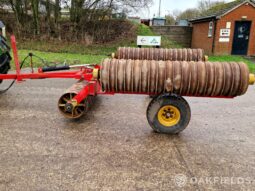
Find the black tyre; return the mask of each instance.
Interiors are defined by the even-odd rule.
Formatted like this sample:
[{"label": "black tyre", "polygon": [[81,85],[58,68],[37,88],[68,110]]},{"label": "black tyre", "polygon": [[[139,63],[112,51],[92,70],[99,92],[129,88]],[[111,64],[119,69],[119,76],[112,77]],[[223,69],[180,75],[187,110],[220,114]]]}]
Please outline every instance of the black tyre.
[{"label": "black tyre", "polygon": [[[7,74],[9,69],[10,69],[10,61],[11,59],[9,55],[7,54],[4,54],[0,55],[0,74]],[[2,81],[3,80],[0,80],[0,84]]]},{"label": "black tyre", "polygon": [[159,133],[172,134],[177,134],[184,130],[188,125],[190,121],[191,115],[191,111],[189,105],[185,99],[180,96],[174,95],[165,94],[157,97],[151,101],[147,109],[147,119],[150,125],[153,129],[155,131]]}]

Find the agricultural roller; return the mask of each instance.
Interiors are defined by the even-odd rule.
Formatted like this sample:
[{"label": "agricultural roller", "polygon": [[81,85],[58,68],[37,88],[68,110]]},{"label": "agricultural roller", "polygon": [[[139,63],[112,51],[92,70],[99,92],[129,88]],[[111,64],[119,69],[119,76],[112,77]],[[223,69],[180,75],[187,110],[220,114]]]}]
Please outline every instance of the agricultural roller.
[{"label": "agricultural roller", "polygon": [[139,48],[123,47],[119,47],[116,53],[112,53],[112,58],[121,59],[143,60],[149,60],[178,61],[207,61],[209,57],[205,55],[203,49],[185,49],[187,48],[179,49],[173,49],[153,48]]},{"label": "agricultural roller", "polygon": [[[58,103],[58,107],[61,113],[66,117],[72,119],[79,118],[85,114],[92,105],[95,96],[100,95],[129,94],[138,94],[151,95],[155,96],[149,104],[147,111],[147,118],[150,125],[155,131],[160,133],[175,134],[184,130],[188,125],[191,117],[191,113],[189,105],[183,96],[199,97],[232,98],[245,94],[249,85],[255,84],[255,75],[250,73],[246,64],[233,62],[222,62],[182,61],[167,61],[145,60],[117,59],[105,59],[100,65],[58,66],[48,66],[40,68],[36,73],[21,73],[17,52],[15,38],[13,35],[11,39],[15,65],[16,65],[16,74],[0,74],[0,79],[7,80],[13,79],[17,81],[23,81],[27,79],[62,78],[71,78],[79,80],[61,96]],[[71,70],[69,71],[60,71],[62,70]]]}]

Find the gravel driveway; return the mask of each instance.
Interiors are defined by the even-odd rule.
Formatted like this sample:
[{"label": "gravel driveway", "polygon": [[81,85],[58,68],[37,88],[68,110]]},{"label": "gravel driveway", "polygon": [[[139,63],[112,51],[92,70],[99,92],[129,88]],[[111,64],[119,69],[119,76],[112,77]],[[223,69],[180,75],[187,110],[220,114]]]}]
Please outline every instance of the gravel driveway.
[{"label": "gravel driveway", "polygon": [[17,84],[5,94],[0,96],[0,190],[91,190],[221,190],[254,190],[255,186],[255,120],[255,87],[251,87],[246,95],[233,99],[187,98],[191,106],[192,112],[192,118],[189,127],[182,133],[176,136],[162,135],[154,133],[148,125],[145,114],[147,106],[150,100],[147,96],[127,95],[101,96],[97,98],[92,110],[84,117],[77,121],[64,119],[56,107],[58,99],[61,95],[74,81],[70,80],[38,80]]}]

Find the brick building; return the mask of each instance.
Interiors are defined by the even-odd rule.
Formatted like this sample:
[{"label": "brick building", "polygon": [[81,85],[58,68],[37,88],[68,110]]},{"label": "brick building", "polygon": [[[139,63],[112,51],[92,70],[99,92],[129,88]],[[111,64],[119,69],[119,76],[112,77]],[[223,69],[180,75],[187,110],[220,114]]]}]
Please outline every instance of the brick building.
[{"label": "brick building", "polygon": [[205,49],[206,53],[209,54],[221,55],[225,54],[244,55],[255,55],[255,0],[237,0],[232,2],[216,7],[211,8],[204,16],[190,20],[192,24],[193,28],[192,41],[192,48],[201,48]]}]

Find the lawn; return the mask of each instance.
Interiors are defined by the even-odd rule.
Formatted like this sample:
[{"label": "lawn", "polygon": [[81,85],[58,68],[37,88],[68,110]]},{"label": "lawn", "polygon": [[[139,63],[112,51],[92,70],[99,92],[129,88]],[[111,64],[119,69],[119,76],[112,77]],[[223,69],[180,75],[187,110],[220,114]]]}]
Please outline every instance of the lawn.
[{"label": "lawn", "polygon": [[[20,50],[19,53],[20,62],[21,61],[27,56],[29,52],[31,52],[37,56],[42,58],[49,62],[63,63],[65,62],[68,64],[90,64],[94,63],[96,64],[100,63],[103,59],[108,57],[105,53],[105,55],[82,54],[68,53],[58,53],[48,52],[38,51],[24,50]],[[255,64],[249,60],[243,57],[239,56],[229,56],[225,55],[227,56],[211,56],[209,57],[209,61],[216,62],[232,62],[230,61],[237,62],[242,62],[246,63],[249,67],[251,72],[255,73]],[[34,61],[34,65],[35,67],[42,66],[42,62],[39,59],[35,58]],[[29,62],[26,62],[24,66],[25,67],[29,67]]]},{"label": "lawn", "polygon": [[[150,28],[150,27],[147,26],[142,24],[138,24],[140,25],[137,25],[137,37],[138,35],[145,36],[159,36],[153,32]],[[162,42],[161,46],[164,48],[182,48],[182,46],[173,41],[172,41],[168,38],[164,36],[161,36],[161,44]],[[135,42],[131,45],[135,47],[136,46],[136,42]]]},{"label": "lawn", "polygon": [[[20,62],[31,52],[38,57],[42,58],[43,59],[47,62],[62,63],[66,62],[65,63],[73,65],[74,64],[97,64],[101,62],[104,58],[108,58],[107,57],[106,55],[91,55],[83,54],[63,53],[59,53],[45,52],[39,51],[23,50],[19,50],[18,54],[19,56]],[[33,61],[34,67],[38,67],[43,65],[42,61],[39,59],[35,57],[34,57]],[[24,67],[29,67],[30,63],[30,59],[27,59],[27,60],[24,65]],[[14,63],[12,61],[12,67]]]},{"label": "lawn", "polygon": [[209,57],[209,61],[216,62],[243,62],[247,64],[251,72],[255,73],[255,63],[254,63],[251,61],[241,56],[225,55],[223,56],[211,56]]},{"label": "lawn", "polygon": [[[30,52],[34,53],[35,55],[44,59],[49,62],[54,62],[61,63],[65,62],[69,64],[83,64],[100,63],[103,59],[108,57],[111,53],[116,52],[117,48],[125,46],[128,47],[136,47],[136,39],[121,39],[117,42],[115,42],[104,44],[96,44],[90,45],[80,44],[69,42],[52,41],[52,42],[31,40],[25,41],[18,41],[17,45],[19,49],[19,57],[21,62],[28,54]],[[148,26],[140,24],[136,24],[137,26],[136,35],[151,36],[156,35]],[[167,48],[181,48],[181,46],[172,41],[165,37],[162,37],[162,47]],[[42,62],[38,59],[34,59],[34,66],[37,67],[42,65]],[[29,67],[29,63],[27,61],[24,65],[24,67]]]},{"label": "lawn", "polygon": [[[156,35],[148,26],[141,24],[135,24],[137,29],[136,30],[136,34],[134,37],[124,38],[120,37],[118,41],[106,43],[107,44],[98,44],[88,45],[80,43],[80,44],[76,42],[63,42],[56,40],[48,42],[49,41],[31,40],[18,40],[18,48],[22,50],[34,50],[46,52],[65,53],[72,53],[86,55],[95,55],[106,56],[116,51],[118,47],[136,47],[136,35],[148,36],[151,36]],[[181,48],[181,46],[174,42],[170,40],[166,37],[162,36],[162,47],[167,48]]]}]

